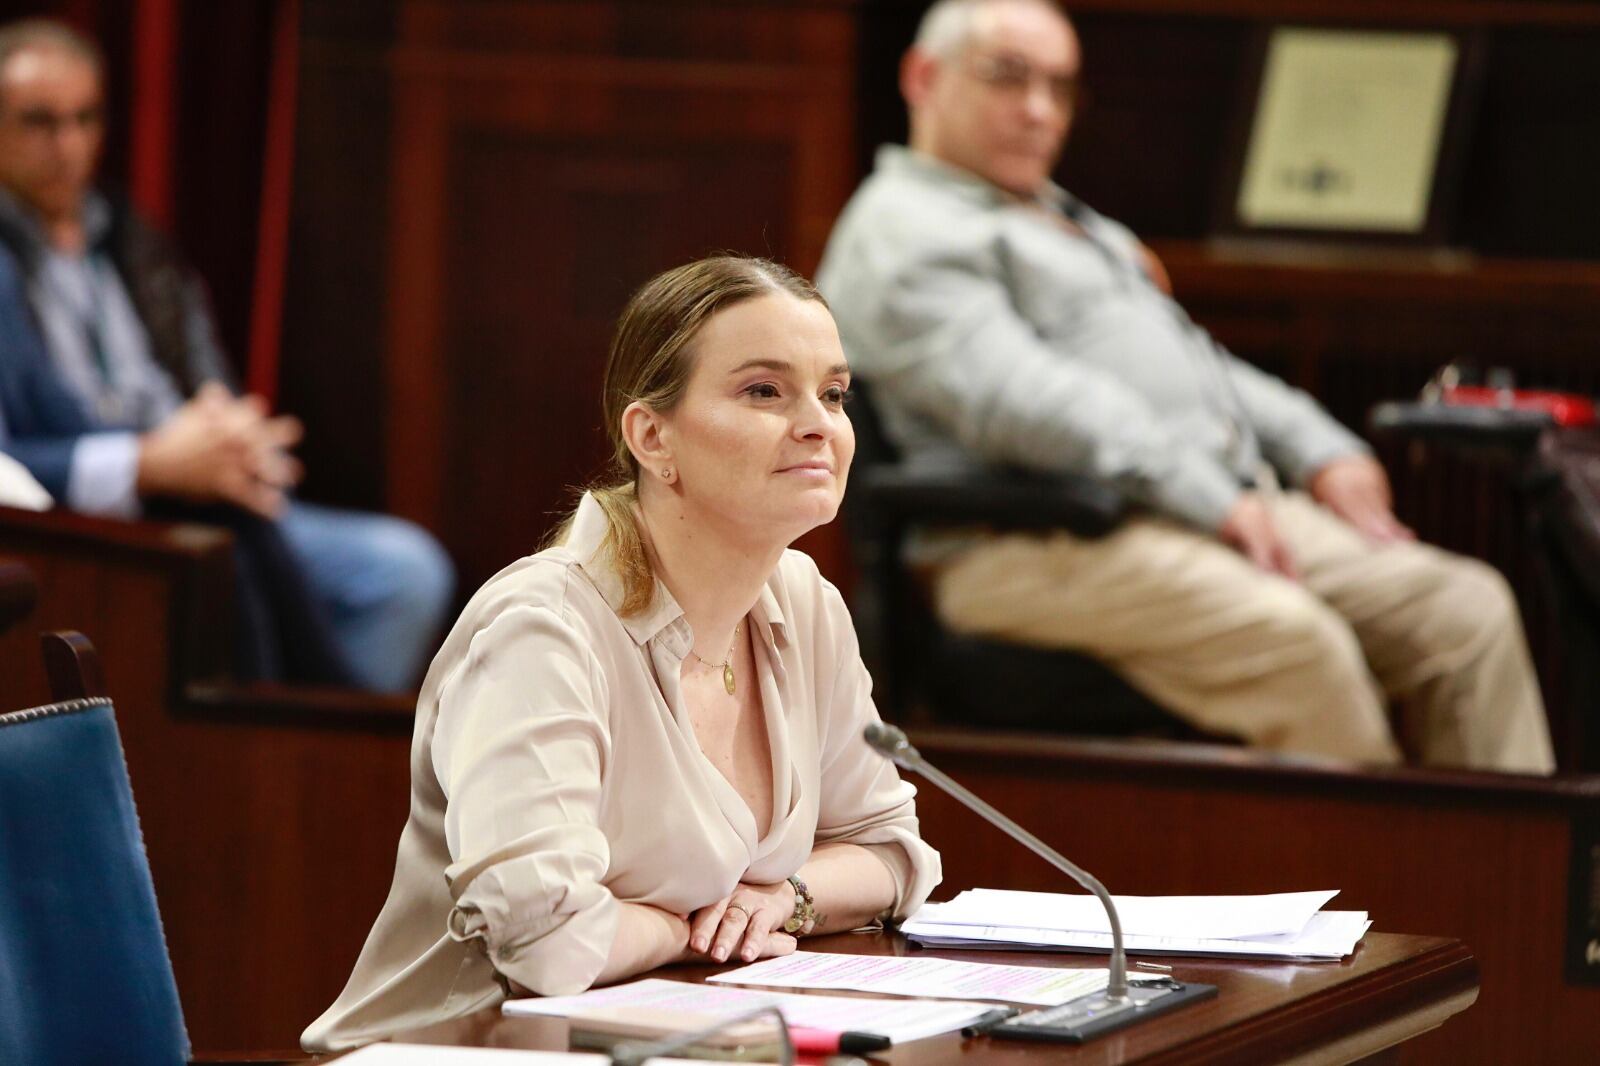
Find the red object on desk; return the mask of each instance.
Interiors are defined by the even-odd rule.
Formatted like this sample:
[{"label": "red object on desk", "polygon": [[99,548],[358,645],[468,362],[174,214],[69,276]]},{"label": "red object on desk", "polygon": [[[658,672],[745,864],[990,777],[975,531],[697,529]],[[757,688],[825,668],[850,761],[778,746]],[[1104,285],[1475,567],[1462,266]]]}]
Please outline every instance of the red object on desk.
[{"label": "red object on desk", "polygon": [[865,1054],[886,1050],[892,1043],[886,1038],[876,1034],[846,1031],[842,1032],[790,1025],[788,1029],[795,1051],[805,1054]]},{"label": "red object on desk", "polygon": [[1596,407],[1593,399],[1580,395],[1539,390],[1505,389],[1480,386],[1457,386],[1442,388],[1440,395],[1441,402],[1452,406],[1503,407],[1525,410],[1542,410],[1548,412],[1559,426],[1593,426],[1596,422]]}]

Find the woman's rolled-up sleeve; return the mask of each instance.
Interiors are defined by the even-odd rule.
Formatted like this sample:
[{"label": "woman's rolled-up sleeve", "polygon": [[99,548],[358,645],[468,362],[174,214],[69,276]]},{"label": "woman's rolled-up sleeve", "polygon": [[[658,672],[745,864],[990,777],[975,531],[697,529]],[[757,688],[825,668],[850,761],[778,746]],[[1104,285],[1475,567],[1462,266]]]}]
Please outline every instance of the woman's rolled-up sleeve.
[{"label": "woman's rolled-up sleeve", "polygon": [[432,750],[434,770],[446,798],[444,834],[452,861],[444,873],[455,904],[449,916],[449,933],[458,940],[481,939],[493,965],[503,975],[537,994],[568,994],[588,989],[603,968],[617,930],[618,903],[602,882],[609,865],[609,847],[598,825],[602,773],[609,753],[604,679],[592,652],[576,629],[550,609],[521,606],[505,610],[474,636],[466,660],[441,691]]},{"label": "woman's rolled-up sleeve", "polygon": [[871,679],[861,659],[850,616],[836,590],[827,585],[828,625],[837,649],[837,669],[829,707],[821,708],[821,795],[816,843],[846,842],[864,847],[885,863],[895,881],[896,895],[892,916],[898,920],[917,910],[942,878],[940,854],[922,840],[915,805],[916,788],[900,777],[893,764],[868,746],[862,737],[867,724],[880,720],[871,696]]}]

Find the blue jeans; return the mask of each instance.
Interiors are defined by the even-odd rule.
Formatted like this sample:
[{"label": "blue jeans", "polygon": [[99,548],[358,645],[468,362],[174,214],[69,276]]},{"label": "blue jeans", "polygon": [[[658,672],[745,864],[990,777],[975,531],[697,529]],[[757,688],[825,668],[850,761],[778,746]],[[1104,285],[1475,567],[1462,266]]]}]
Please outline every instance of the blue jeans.
[{"label": "blue jeans", "polygon": [[435,646],[435,642],[450,606],[455,582],[453,564],[437,541],[419,526],[392,516],[331,508],[293,500],[279,521],[280,530],[302,568],[312,595],[320,602],[332,624],[339,650],[359,685],[375,691],[401,691],[416,683]]}]

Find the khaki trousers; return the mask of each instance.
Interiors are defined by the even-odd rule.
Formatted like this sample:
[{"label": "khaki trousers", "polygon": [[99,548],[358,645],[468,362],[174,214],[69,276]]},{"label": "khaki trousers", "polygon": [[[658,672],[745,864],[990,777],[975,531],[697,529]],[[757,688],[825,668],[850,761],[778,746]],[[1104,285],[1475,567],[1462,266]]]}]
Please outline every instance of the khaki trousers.
[{"label": "khaki trousers", "polygon": [[[1034,645],[1082,650],[1105,662],[1147,695],[1205,731],[1236,736],[1254,746],[1379,763],[1399,763],[1403,749],[1424,764],[1549,774],[1555,768],[1547,722],[1514,597],[1501,575],[1486,564],[1419,543],[1378,547],[1302,493],[1269,491],[1267,503],[1301,574],[1298,583],[1263,571],[1217,540],[1163,519],[1136,517],[1105,538],[1084,540],[1065,533],[990,535],[940,566],[933,577],[937,612],[949,629]],[[1386,708],[1391,699],[1401,707],[1400,737],[1392,732]]]}]

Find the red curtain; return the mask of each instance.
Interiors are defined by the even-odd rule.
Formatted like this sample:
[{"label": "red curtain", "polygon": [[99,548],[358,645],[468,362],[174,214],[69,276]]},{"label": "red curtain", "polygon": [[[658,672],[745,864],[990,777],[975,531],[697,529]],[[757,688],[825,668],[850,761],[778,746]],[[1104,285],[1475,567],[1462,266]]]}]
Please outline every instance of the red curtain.
[{"label": "red curtain", "polygon": [[130,69],[127,110],[128,144],[128,191],[135,205],[155,224],[170,231],[174,226],[176,190],[173,185],[178,26],[177,0],[137,0],[133,5],[133,23],[129,37]]},{"label": "red curtain", "polygon": [[299,0],[279,0],[273,18],[264,128],[263,159],[247,379],[248,388],[272,401],[276,399],[286,269],[288,253],[298,79]]}]

